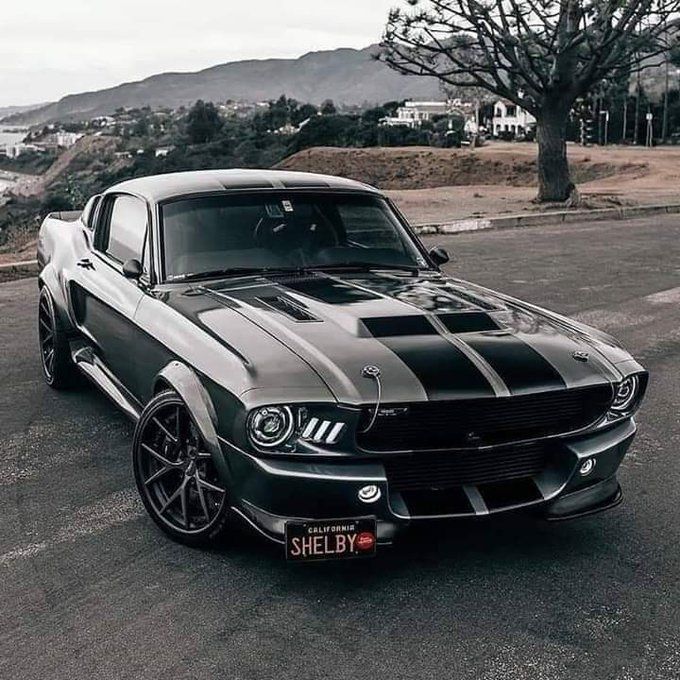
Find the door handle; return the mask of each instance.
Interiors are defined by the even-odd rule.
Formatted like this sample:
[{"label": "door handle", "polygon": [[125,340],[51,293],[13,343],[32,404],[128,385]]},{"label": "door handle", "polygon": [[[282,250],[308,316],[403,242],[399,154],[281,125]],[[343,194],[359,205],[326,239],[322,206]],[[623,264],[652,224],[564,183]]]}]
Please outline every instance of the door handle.
[{"label": "door handle", "polygon": [[94,265],[90,259],[88,258],[84,258],[76,262],[77,266],[84,268],[84,269],[93,270],[95,269]]}]

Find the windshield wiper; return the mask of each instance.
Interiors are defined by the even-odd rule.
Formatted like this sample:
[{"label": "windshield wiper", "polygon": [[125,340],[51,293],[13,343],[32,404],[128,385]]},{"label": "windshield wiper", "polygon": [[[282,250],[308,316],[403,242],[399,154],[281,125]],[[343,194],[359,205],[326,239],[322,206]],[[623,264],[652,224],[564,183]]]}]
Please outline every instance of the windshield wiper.
[{"label": "windshield wiper", "polygon": [[379,263],[350,262],[321,265],[316,265],[305,267],[239,267],[218,269],[201,272],[192,272],[168,276],[166,282],[171,283],[194,281],[213,278],[255,275],[290,274],[302,274],[312,271],[353,271],[389,270],[404,271],[411,273],[418,273],[425,268],[414,265],[398,265]]},{"label": "windshield wiper", "polygon": [[256,267],[236,267],[234,268],[217,269],[201,272],[194,272],[175,275],[167,277],[167,282],[171,283],[213,278],[237,276],[278,274],[299,273],[304,273],[305,270],[301,268],[278,268]]},{"label": "windshield wiper", "polygon": [[336,263],[324,265],[314,265],[307,268],[311,270],[356,270],[360,271],[383,270],[392,270],[405,271],[413,273],[417,273],[426,268],[413,265],[402,265],[378,263],[352,262],[346,262],[344,263]]}]

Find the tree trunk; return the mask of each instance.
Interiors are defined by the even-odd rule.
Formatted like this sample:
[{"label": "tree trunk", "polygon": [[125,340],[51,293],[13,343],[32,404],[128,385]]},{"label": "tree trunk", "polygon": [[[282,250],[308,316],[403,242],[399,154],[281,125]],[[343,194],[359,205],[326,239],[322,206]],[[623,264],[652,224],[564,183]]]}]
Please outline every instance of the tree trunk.
[{"label": "tree trunk", "polygon": [[567,157],[566,134],[568,111],[549,111],[539,116],[537,124],[538,156],[538,176],[539,190],[537,198],[538,202],[562,202],[568,199],[574,188],[571,179]]}]

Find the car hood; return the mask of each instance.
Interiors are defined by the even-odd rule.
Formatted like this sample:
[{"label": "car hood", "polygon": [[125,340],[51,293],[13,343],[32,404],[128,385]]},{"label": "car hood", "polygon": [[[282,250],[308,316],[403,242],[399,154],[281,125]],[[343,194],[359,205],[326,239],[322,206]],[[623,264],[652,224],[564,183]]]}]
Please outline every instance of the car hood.
[{"label": "car hood", "polygon": [[[223,339],[256,365],[265,358],[256,356],[258,343],[252,342],[252,333],[266,334],[282,352],[267,357],[268,371],[287,375],[286,382],[306,384],[308,372],[313,371],[340,403],[364,404],[376,401],[376,379],[364,376],[367,365],[379,369],[383,401],[395,403],[511,395],[580,387],[618,381],[631,358],[613,339],[599,332],[513,298],[435,272],[416,274],[385,272],[329,274],[316,272],[229,279],[192,289],[191,294],[202,296],[214,307],[212,333],[227,335]],[[225,314],[238,314],[238,329],[246,319],[250,329],[239,337],[223,332],[230,324],[216,323],[215,309]],[[261,372],[251,389],[268,388],[268,375]]]}]

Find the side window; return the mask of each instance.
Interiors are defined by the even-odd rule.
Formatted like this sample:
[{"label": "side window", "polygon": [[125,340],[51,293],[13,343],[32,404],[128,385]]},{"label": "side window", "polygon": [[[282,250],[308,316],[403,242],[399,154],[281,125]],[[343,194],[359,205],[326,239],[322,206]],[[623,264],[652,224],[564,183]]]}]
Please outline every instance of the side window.
[{"label": "side window", "polygon": [[144,263],[145,257],[145,245],[147,230],[147,208],[144,202],[134,197],[121,195],[116,197],[108,208],[109,215],[107,233],[102,235],[102,242],[99,247],[111,257],[121,263],[134,258]]},{"label": "side window", "polygon": [[386,211],[377,205],[349,205],[337,206],[346,232],[348,242],[360,247],[387,249],[403,251],[404,247],[398,232]]}]

